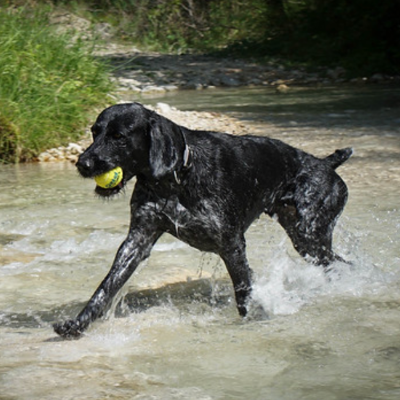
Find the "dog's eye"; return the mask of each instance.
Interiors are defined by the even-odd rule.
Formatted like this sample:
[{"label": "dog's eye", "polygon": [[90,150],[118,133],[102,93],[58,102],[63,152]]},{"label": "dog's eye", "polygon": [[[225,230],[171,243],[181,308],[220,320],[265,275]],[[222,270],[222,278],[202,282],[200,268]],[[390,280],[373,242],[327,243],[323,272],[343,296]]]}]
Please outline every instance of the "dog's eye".
[{"label": "dog's eye", "polygon": [[123,138],[123,135],[119,132],[113,132],[112,134],[112,138],[118,140]]},{"label": "dog's eye", "polygon": [[98,136],[98,132],[96,132],[96,131],[93,126],[91,129],[93,139],[94,139]]}]

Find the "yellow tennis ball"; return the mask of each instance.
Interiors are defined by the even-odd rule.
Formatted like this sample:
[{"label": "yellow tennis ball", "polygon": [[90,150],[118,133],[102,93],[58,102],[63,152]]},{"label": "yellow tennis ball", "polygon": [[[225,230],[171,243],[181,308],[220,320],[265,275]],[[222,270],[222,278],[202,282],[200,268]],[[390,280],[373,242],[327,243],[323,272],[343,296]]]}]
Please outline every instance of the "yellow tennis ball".
[{"label": "yellow tennis ball", "polygon": [[94,177],[94,179],[97,185],[103,188],[110,189],[108,188],[113,188],[118,185],[121,181],[123,177],[123,172],[121,168],[117,167],[103,174]]}]

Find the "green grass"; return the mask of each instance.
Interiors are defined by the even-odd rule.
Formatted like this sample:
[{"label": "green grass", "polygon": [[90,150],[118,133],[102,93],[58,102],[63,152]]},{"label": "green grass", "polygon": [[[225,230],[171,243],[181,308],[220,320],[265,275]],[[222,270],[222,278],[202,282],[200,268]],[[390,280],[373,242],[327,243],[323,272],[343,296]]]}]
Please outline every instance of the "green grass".
[{"label": "green grass", "polygon": [[14,162],[31,160],[42,151],[47,148],[59,146],[82,136],[83,131],[90,115],[94,108],[105,105],[106,95],[111,89],[106,67],[94,59],[90,48],[81,40],[71,41],[72,33],[60,35],[54,33],[48,19],[48,9],[41,7],[33,10],[24,8],[9,10],[0,8],[0,162]]}]

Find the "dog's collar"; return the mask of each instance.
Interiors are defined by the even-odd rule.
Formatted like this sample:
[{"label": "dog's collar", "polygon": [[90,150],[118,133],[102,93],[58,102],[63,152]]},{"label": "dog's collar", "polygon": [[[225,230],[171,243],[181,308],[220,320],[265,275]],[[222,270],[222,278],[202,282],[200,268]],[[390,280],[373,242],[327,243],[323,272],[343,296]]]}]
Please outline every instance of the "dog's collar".
[{"label": "dog's collar", "polygon": [[183,155],[183,168],[188,168],[189,166],[190,153],[190,149],[186,142],[185,143],[185,149]]},{"label": "dog's collar", "polygon": [[[187,169],[191,167],[191,153],[190,148],[187,143],[186,138],[183,131],[181,130],[180,129],[183,141],[183,142],[185,146],[183,154],[183,163],[181,168],[180,169],[182,170]],[[181,180],[178,176],[178,174],[177,170],[173,170],[175,171],[173,172],[175,180],[179,186],[181,184]]]}]

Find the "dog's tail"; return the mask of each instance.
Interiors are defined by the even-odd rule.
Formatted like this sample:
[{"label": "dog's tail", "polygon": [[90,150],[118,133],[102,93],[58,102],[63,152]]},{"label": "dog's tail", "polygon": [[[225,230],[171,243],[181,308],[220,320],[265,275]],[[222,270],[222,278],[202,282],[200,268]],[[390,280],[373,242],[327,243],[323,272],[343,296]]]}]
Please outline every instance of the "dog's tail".
[{"label": "dog's tail", "polygon": [[350,158],[353,153],[353,149],[351,148],[345,148],[343,149],[339,149],[335,151],[335,152],[324,159],[324,160],[331,168],[335,169],[338,167]]}]

